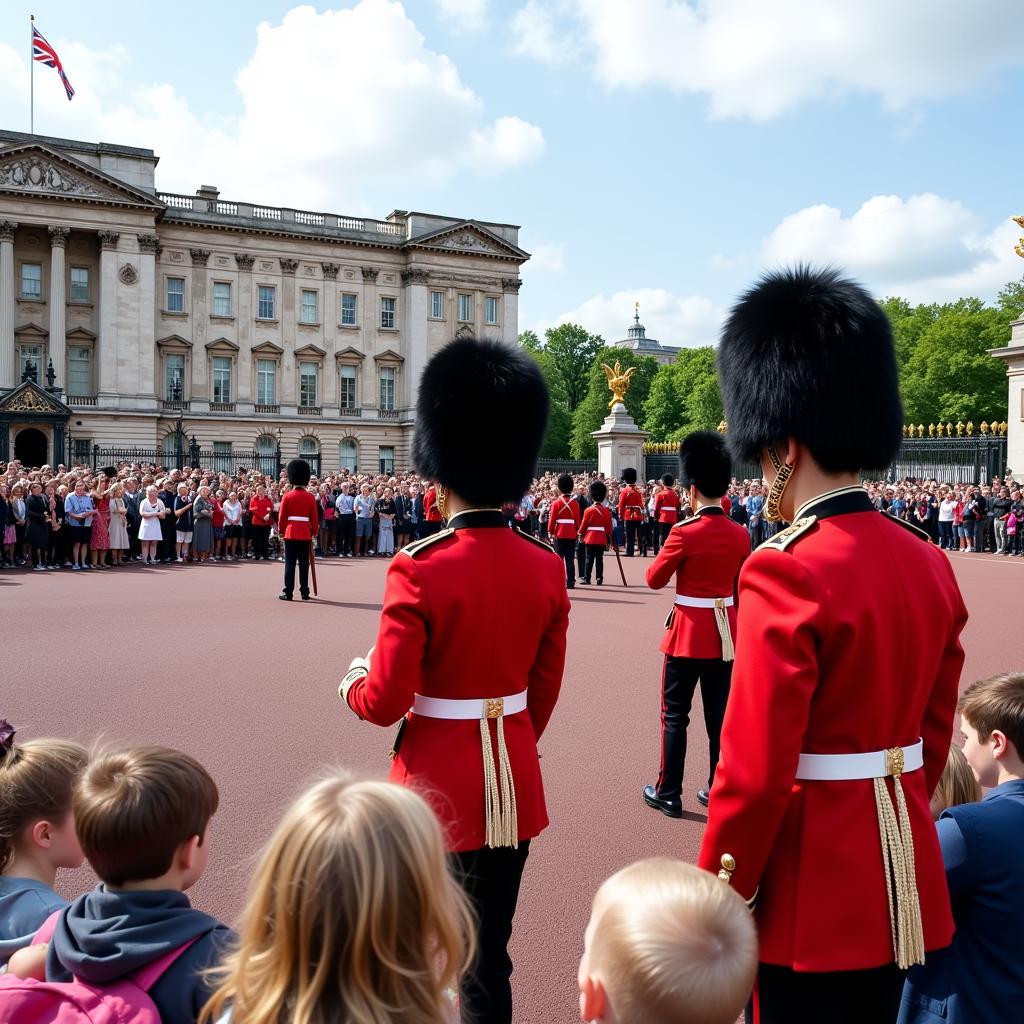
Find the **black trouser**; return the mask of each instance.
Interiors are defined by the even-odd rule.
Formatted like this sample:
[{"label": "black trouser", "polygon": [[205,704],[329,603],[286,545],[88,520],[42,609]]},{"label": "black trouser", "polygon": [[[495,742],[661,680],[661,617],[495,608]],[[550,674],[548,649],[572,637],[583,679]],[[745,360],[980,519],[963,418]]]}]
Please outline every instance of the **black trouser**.
[{"label": "black trouser", "polygon": [[520,842],[518,848],[487,848],[450,854],[455,874],[469,899],[477,919],[477,950],[473,966],[461,983],[461,1013],[463,1024],[512,1024],[512,1000],[510,979],[513,967],[507,948],[510,939],[523,870],[529,853],[530,840]]},{"label": "black trouser", "polygon": [[955,549],[956,545],[954,535],[954,529],[952,521],[942,521],[940,520],[938,524],[940,546],[944,549]]},{"label": "black trouser", "polygon": [[582,545],[586,550],[586,561],[584,578],[588,584],[592,581],[594,568],[596,565],[596,577],[598,583],[602,583],[604,573],[603,566],[604,546],[597,544]]},{"label": "black trouser", "polygon": [[337,538],[336,547],[338,555],[347,555],[353,552],[353,541],[355,533],[355,513],[339,514],[337,521]]},{"label": "black trouser", "polygon": [[577,538],[575,554],[577,565],[578,577],[582,578],[586,575],[587,554],[586,550],[587,546],[583,542],[581,538]]},{"label": "black trouser", "polygon": [[300,592],[302,596],[308,596],[309,588],[310,541],[305,540],[294,540],[284,539],[285,569],[284,593],[291,597],[294,591],[296,561],[298,562],[299,570]]},{"label": "black trouser", "polygon": [[562,558],[565,564],[567,586],[574,586],[575,582],[575,559],[576,539],[555,539],[555,552]]},{"label": "black trouser", "polygon": [[974,548],[976,552],[983,552],[985,549],[986,525],[986,519],[983,517],[976,520],[973,526],[973,536]]},{"label": "black trouser", "polygon": [[720,735],[730,688],[732,664],[721,659],[686,658],[668,656],[665,660],[663,675],[662,726],[662,760],[657,785],[658,796],[669,800],[680,799],[687,746],[687,731],[694,692],[699,680],[705,722],[709,743],[709,789],[713,780],[720,752]]},{"label": "black trouser", "polygon": [[641,521],[635,520],[625,520],[626,544],[626,557],[633,557],[635,545],[640,537],[641,531],[643,525]]},{"label": "black trouser", "polygon": [[251,528],[251,535],[253,546],[254,558],[268,560],[269,558],[269,543],[270,527],[253,525]]},{"label": "black trouser", "polygon": [[747,1024],[869,1024],[894,1024],[898,1016],[906,973],[893,964],[885,967],[855,971],[816,973],[796,972],[789,968],[761,963],[758,970],[755,994],[746,1014]]},{"label": "black trouser", "polygon": [[655,525],[655,532],[654,553],[657,554],[667,541],[671,530],[674,524],[670,522],[657,522]]}]

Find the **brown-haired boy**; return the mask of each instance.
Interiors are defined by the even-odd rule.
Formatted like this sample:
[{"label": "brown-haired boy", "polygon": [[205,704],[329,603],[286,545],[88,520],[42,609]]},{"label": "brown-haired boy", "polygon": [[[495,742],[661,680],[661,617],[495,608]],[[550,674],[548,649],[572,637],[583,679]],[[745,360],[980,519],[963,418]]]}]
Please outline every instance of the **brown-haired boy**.
[{"label": "brown-haired boy", "polygon": [[739,895],[712,875],[692,865],[666,858],[653,858],[634,863],[604,881],[594,900],[578,977],[581,1019],[609,1024],[734,1024],[749,999],[757,969],[757,937],[752,915]]},{"label": "brown-haired boy", "polygon": [[217,963],[230,930],[215,919],[193,908],[185,892],[201,877],[208,860],[208,825],[218,806],[218,788],[203,767],[190,756],[166,747],[141,747],[102,755],[92,762],[80,780],[73,803],[77,833],[82,849],[101,882],[95,890],[76,899],[60,916],[47,953],[46,974],[48,981],[68,982],[73,976],[94,984],[105,985],[137,971],[192,940],[192,944],[149,991],[164,1024],[192,1024],[209,995],[200,973]]}]

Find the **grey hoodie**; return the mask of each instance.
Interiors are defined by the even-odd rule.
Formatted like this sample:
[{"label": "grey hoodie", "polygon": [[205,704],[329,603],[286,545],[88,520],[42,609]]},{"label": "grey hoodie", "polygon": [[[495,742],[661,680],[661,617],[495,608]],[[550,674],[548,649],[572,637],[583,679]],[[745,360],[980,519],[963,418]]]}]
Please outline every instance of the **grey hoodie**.
[{"label": "grey hoodie", "polygon": [[187,894],[174,890],[132,892],[111,890],[102,884],[73,902],[58,922],[47,956],[47,980],[66,983],[73,976],[94,984],[110,983],[134,972],[192,939],[197,939],[152,988],[149,993],[161,1015],[163,1024],[193,1024],[210,993],[199,973],[219,962],[224,946],[233,936],[230,930],[214,918],[191,907]]}]

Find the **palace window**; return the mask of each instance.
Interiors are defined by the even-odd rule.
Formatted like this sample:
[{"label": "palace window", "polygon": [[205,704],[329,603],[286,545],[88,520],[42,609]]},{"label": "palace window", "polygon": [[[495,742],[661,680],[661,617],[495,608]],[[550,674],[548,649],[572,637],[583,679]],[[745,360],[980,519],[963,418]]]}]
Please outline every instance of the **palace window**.
[{"label": "palace window", "polygon": [[498,325],[498,298],[488,296],[485,299],[485,323],[489,325]]},{"label": "palace window", "polygon": [[70,302],[75,303],[87,303],[90,301],[89,296],[89,269],[85,267],[71,267],[70,272]]},{"label": "palace window", "polygon": [[473,315],[472,310],[472,295],[468,294],[458,294],[458,320],[461,322],[472,322]]},{"label": "palace window", "polygon": [[172,432],[165,435],[162,442],[163,461],[166,468],[176,468],[177,456],[177,451],[176,434]]},{"label": "palace window", "polygon": [[440,291],[431,291],[431,318],[436,319],[444,319],[444,293]]},{"label": "palace window", "polygon": [[273,405],[277,404],[276,380],[277,364],[274,360],[259,359],[257,363],[257,403],[261,405]]},{"label": "palace window", "polygon": [[232,316],[231,284],[226,282],[215,282],[213,285],[213,315],[223,317],[228,317]]},{"label": "palace window", "polygon": [[395,318],[396,314],[396,299],[391,297],[382,297],[380,301],[380,327],[384,329],[394,329],[396,324]]},{"label": "palace window", "polygon": [[300,406],[308,408],[317,406],[317,383],[318,369],[315,363],[301,363],[300,367],[299,388]]},{"label": "palace window", "polygon": [[353,326],[357,325],[357,294],[346,293],[341,295],[340,316],[340,324],[344,326]]},{"label": "palace window", "polygon": [[276,476],[278,472],[277,441],[273,436],[264,434],[259,436],[256,441],[257,471],[262,474]]},{"label": "palace window", "polygon": [[18,383],[25,379],[27,371],[37,385],[43,386],[42,369],[42,345],[21,345],[19,355],[19,370]]},{"label": "palace window", "polygon": [[381,446],[379,449],[379,473],[389,476],[394,473],[395,460],[394,453],[395,451],[393,446]]},{"label": "palace window", "polygon": [[67,389],[69,395],[78,396],[92,396],[91,357],[91,348],[74,346],[68,348],[67,359]]},{"label": "palace window", "polygon": [[271,320],[275,319],[276,307],[276,289],[272,286],[259,285],[258,288],[258,297],[257,318],[263,320]]},{"label": "palace window", "polygon": [[168,277],[166,280],[166,311],[181,313],[185,311],[184,300],[184,296],[185,282],[183,278],[178,278]]},{"label": "palace window", "polygon": [[395,405],[396,367],[381,367],[379,385],[379,408],[383,411],[395,411]]},{"label": "palace window", "polygon": [[357,472],[358,466],[358,443],[353,439],[347,438],[340,441],[339,460],[341,469],[347,470],[351,473]]},{"label": "palace window", "polygon": [[213,403],[231,403],[231,359],[227,357],[213,357]]},{"label": "palace window", "polygon": [[[300,458],[308,460],[315,459],[319,456],[319,444],[315,438],[306,436],[300,440],[298,450]],[[313,472],[317,471],[315,464]]]},{"label": "palace window", "polygon": [[340,409],[345,410],[352,410],[356,408],[357,394],[357,368],[352,365],[341,365],[340,370]]},{"label": "palace window", "polygon": [[318,291],[303,289],[301,293],[301,299],[300,322],[304,324],[316,324],[319,322],[318,313]]},{"label": "palace window", "polygon": [[166,401],[182,401],[185,397],[184,383],[186,357],[182,354],[167,354],[165,358],[165,373]]},{"label": "palace window", "polygon": [[21,297],[31,299],[42,299],[42,265],[37,263],[21,263]]}]

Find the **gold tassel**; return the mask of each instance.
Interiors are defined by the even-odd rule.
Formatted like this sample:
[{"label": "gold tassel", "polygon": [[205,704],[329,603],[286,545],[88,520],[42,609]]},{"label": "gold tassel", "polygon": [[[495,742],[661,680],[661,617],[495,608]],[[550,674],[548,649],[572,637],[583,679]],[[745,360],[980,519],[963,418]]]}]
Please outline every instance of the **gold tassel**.
[{"label": "gold tassel", "polygon": [[889,904],[890,924],[894,954],[898,967],[904,970],[915,964],[923,964],[925,960],[923,926],[917,885],[912,832],[906,803],[899,775],[894,773],[893,781],[897,807],[893,806],[884,777],[873,779],[880,833],[883,863]]},{"label": "gold tassel", "polygon": [[480,720],[483,760],[485,808],[485,841],[488,848],[507,847],[518,848],[518,827],[515,791],[510,761],[505,741],[502,717],[496,717],[496,726],[498,741],[498,767],[496,771],[492,740],[487,717]]},{"label": "gold tassel", "polygon": [[735,652],[727,610],[723,599],[717,599],[714,610],[716,621],[722,644],[722,659],[727,662],[735,660]]}]

